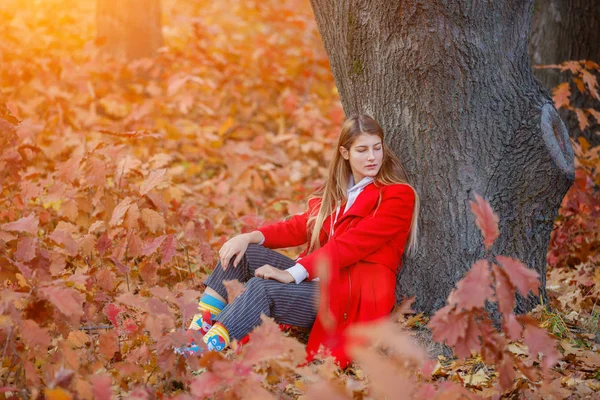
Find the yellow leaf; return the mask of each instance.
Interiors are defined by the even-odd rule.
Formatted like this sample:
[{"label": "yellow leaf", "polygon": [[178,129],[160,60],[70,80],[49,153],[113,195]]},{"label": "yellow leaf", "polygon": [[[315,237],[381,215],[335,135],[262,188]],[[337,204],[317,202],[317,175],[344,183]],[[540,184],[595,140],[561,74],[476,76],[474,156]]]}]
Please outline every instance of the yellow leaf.
[{"label": "yellow leaf", "polygon": [[483,369],[479,369],[476,373],[468,375],[468,374],[461,375],[462,378],[466,386],[476,387],[487,386],[488,382],[489,382],[490,378]]},{"label": "yellow leaf", "polygon": [[228,117],[225,122],[221,125],[218,131],[218,135],[221,137],[225,135],[232,126],[234,122],[233,118],[232,117]]}]

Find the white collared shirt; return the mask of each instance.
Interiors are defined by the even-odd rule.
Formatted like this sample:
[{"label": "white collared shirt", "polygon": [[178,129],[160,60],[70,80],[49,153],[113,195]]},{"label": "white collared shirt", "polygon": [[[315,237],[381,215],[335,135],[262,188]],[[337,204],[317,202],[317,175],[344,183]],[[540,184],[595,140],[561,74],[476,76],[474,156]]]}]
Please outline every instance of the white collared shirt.
[{"label": "white collared shirt", "polygon": [[[352,206],[359,195],[365,187],[372,183],[374,179],[371,177],[364,177],[359,183],[355,184],[353,176],[351,174],[347,192],[347,201],[343,213],[339,216],[340,209],[340,205],[339,203],[336,209],[335,216],[331,224],[330,231],[330,237],[332,237],[334,233],[334,226],[339,217],[343,216]],[[296,284],[298,284],[305,280],[308,276],[307,270],[298,262],[300,259],[299,257],[293,267],[286,269],[294,278]],[[312,280],[317,280],[320,278],[316,278]]]}]

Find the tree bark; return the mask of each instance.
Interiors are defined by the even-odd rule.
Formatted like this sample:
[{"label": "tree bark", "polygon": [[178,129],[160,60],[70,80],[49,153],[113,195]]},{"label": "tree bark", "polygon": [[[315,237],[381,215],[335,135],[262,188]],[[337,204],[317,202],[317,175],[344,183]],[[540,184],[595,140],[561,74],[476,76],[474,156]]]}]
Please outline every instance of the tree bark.
[{"label": "tree bark", "polygon": [[148,0],[144,1],[128,0],[97,0],[97,37],[103,51],[120,60],[131,60],[146,57],[152,57],[163,44],[163,39],[161,27],[161,5],[160,0]]},{"label": "tree bark", "polygon": [[[597,0],[537,0],[535,4],[529,46],[532,65],[557,64],[572,60],[590,60],[600,64],[600,5]],[[598,124],[593,124],[581,132],[575,115],[572,111],[560,109],[559,113],[567,125],[571,137],[576,138],[583,135],[592,145],[600,145],[600,135],[596,134],[599,129]],[[549,69],[535,69],[535,75],[549,92],[560,83],[572,80],[570,73]],[[571,99],[574,106],[580,108],[590,108],[594,107],[592,96],[581,95],[573,84],[571,90],[572,95]]]},{"label": "tree bark", "polygon": [[[481,237],[468,204],[476,192],[487,199],[500,217],[500,235],[491,252],[518,258],[541,274],[542,294],[544,298],[546,257],[550,236],[559,205],[574,178],[573,152],[566,130],[546,92],[532,74],[527,48],[533,0],[501,0],[484,2],[405,0],[381,0],[368,2],[357,0],[311,0],[312,5],[346,114],[368,113],[381,123],[387,135],[386,140],[403,162],[421,198],[419,253],[404,260],[397,287],[397,298],[416,296],[414,309],[430,314],[444,305],[449,292],[475,261],[485,255]],[[530,309],[540,300],[531,296],[519,299],[516,310],[521,313]]]}]

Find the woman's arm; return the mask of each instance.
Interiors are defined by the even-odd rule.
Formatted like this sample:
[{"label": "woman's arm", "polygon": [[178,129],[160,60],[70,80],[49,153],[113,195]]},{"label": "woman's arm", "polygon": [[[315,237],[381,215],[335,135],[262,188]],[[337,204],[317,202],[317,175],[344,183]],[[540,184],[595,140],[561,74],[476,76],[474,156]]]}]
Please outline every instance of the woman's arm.
[{"label": "woman's arm", "polygon": [[415,199],[415,193],[409,185],[391,185],[384,191],[381,203],[374,215],[365,217],[355,226],[337,237],[333,237],[322,247],[303,257],[299,262],[307,270],[310,280],[318,275],[316,267],[320,260],[325,260],[329,262],[331,267],[344,268],[354,264],[383,246],[399,234],[406,233],[410,230]]},{"label": "woman's arm", "polygon": [[264,226],[254,232],[260,232],[264,237],[263,246],[273,249],[298,246],[307,243],[308,239],[307,224],[309,216],[317,209],[320,203],[319,199],[312,199],[308,204],[308,210],[301,214],[295,215],[288,219],[280,222]]},{"label": "woman's arm", "polygon": [[228,268],[231,260],[233,259],[233,266],[236,267],[245,253],[249,244],[259,244],[265,239],[260,231],[253,231],[253,232],[241,234],[234,237],[225,242],[219,251],[219,259],[224,270]]}]

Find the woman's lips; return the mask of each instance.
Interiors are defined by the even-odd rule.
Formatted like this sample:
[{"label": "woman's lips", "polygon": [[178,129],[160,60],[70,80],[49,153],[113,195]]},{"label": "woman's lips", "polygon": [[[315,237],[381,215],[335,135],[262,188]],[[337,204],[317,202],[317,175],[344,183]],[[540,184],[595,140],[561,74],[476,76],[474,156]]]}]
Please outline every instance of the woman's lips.
[{"label": "woman's lips", "polygon": [[377,165],[367,165],[366,168],[369,169],[373,169],[377,167]]}]

